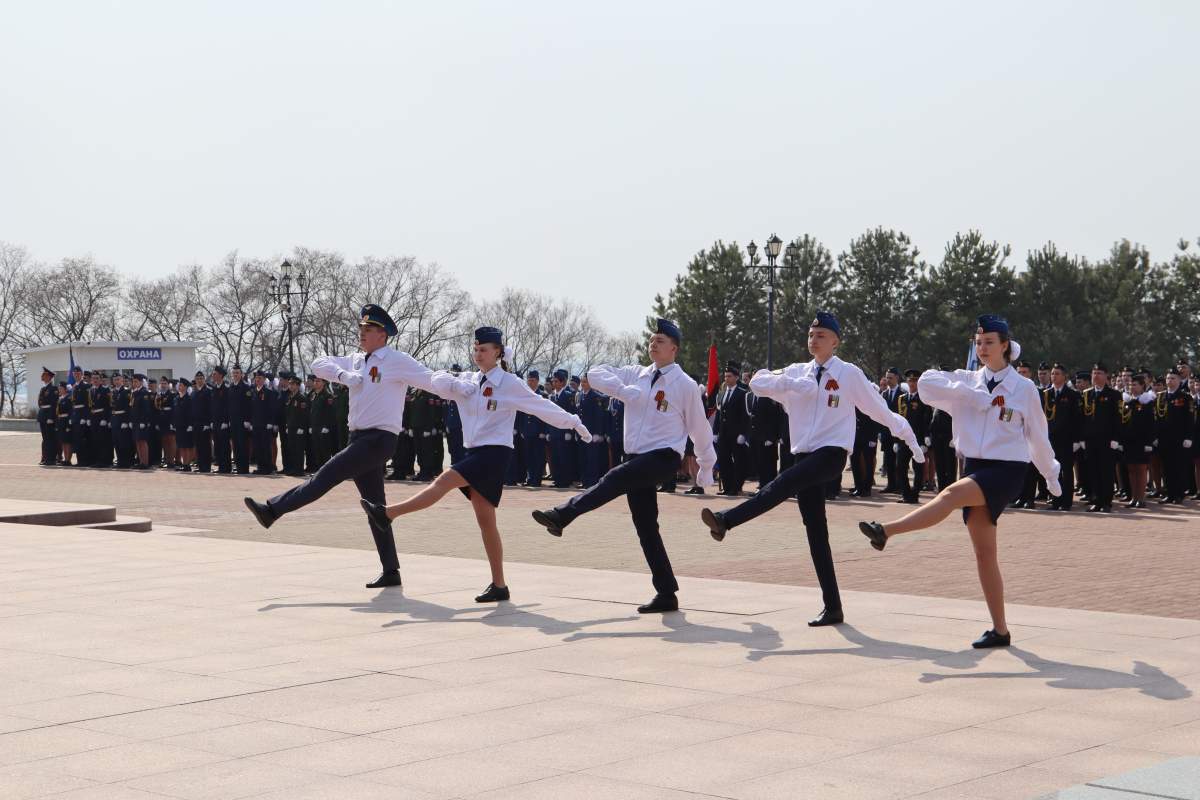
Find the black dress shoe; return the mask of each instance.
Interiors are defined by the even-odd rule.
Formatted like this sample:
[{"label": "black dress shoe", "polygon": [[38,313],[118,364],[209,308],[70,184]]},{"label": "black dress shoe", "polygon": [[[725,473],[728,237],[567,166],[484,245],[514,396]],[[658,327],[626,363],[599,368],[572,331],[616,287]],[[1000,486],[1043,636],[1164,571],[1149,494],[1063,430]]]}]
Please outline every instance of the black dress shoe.
[{"label": "black dress shoe", "polygon": [[972,647],[976,649],[982,649],[1000,647],[1007,647],[1011,645],[1011,632],[1001,635],[992,630],[988,630],[979,638],[972,643]]},{"label": "black dress shoe", "polygon": [[1100,511],[1100,507],[1094,504],[1089,506],[1085,511],[1089,513],[1094,513]]},{"label": "black dress shoe", "polygon": [[685,494],[690,495],[704,495],[705,493],[703,488],[698,486],[694,486],[686,491]]},{"label": "black dress shoe", "polygon": [[707,527],[709,527],[712,538],[718,542],[723,541],[729,529],[721,513],[712,511],[708,508],[704,508],[701,513],[702,520]]},{"label": "black dress shoe", "polygon": [[551,535],[558,537],[562,537],[564,526],[561,517],[556,509],[550,509],[546,511],[535,510],[531,513],[534,521],[546,528]]},{"label": "black dress shoe", "polygon": [[659,487],[657,490],[658,493],[676,493],[676,487]]},{"label": "black dress shoe", "polygon": [[257,520],[263,528],[269,528],[277,518],[275,514],[266,503],[260,503],[249,497],[245,497],[244,502],[246,506],[254,515]]},{"label": "black dress shoe", "polygon": [[475,597],[475,602],[480,603],[507,601],[510,599],[510,592],[508,587],[496,587],[494,583],[490,583],[483,593]]},{"label": "black dress shoe", "polygon": [[385,531],[389,528],[391,521],[387,515],[386,507],[381,504],[375,503],[364,498],[360,498],[360,502],[362,507],[367,514],[371,523],[377,528]]},{"label": "black dress shoe", "polygon": [[637,610],[641,614],[677,611],[679,607],[677,598],[674,593],[666,594],[659,593],[649,603],[639,606]]},{"label": "black dress shoe", "polygon": [[399,570],[393,571],[384,571],[375,581],[365,584],[366,588],[377,588],[402,585],[401,577]]},{"label": "black dress shoe", "polygon": [[842,609],[831,609],[825,608],[818,616],[807,623],[809,627],[819,627],[836,625],[844,623],[844,615]]},{"label": "black dress shoe", "polygon": [[871,546],[877,550],[881,551],[885,548],[887,541],[887,537],[885,532],[883,526],[875,522],[864,522],[859,522],[859,530],[870,540]]}]

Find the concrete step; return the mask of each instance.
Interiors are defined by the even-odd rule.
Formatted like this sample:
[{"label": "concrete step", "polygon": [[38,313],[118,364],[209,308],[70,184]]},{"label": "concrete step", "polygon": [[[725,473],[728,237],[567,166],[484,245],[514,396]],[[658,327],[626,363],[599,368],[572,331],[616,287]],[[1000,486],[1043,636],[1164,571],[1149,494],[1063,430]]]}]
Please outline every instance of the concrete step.
[{"label": "concrete step", "polygon": [[7,499],[0,498],[0,522],[54,526],[81,526],[115,521],[117,516],[115,507],[111,506]]},{"label": "concrete step", "polygon": [[152,521],[148,518],[121,515],[117,515],[115,520],[91,523],[74,526],[91,529],[135,532],[148,532],[152,530]]}]

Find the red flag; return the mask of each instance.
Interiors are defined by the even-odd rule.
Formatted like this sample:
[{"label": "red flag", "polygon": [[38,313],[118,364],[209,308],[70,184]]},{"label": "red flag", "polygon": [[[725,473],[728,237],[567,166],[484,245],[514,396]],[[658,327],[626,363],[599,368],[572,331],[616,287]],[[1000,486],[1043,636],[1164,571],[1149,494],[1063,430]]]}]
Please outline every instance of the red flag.
[{"label": "red flag", "polygon": [[710,344],[708,359],[707,394],[708,394],[710,404],[721,381],[716,344]]}]

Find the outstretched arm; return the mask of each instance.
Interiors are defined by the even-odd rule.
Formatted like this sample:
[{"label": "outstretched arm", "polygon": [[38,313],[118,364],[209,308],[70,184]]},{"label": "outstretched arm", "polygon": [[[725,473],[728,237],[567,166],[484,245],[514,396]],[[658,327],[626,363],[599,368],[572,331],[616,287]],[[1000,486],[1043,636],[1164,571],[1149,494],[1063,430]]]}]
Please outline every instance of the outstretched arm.
[{"label": "outstretched arm", "polygon": [[789,376],[786,369],[776,372],[760,369],[752,378],[750,382],[750,388],[757,395],[771,398],[782,403],[789,394],[804,396],[811,394],[817,391],[819,387],[816,381],[810,377],[797,377]]},{"label": "outstretched arm", "polygon": [[[397,351],[392,354],[386,369],[382,370],[382,381],[389,383],[401,383],[432,392],[433,388],[431,383],[432,371],[406,353]],[[369,362],[363,368],[369,374],[371,366]]]},{"label": "outstretched arm", "polygon": [[323,355],[318,357],[312,362],[311,367],[313,374],[327,381],[341,383],[350,386],[357,385],[362,382],[361,375],[352,371],[352,358]]},{"label": "outstretched arm", "polygon": [[913,460],[923,464],[924,458],[920,445],[911,427],[905,418],[891,411],[882,397],[860,371],[854,368],[856,374],[847,374],[846,386],[850,389],[851,398],[855,406],[869,417],[888,429],[893,436],[903,441],[912,453]]},{"label": "outstretched arm", "polygon": [[567,412],[550,400],[537,394],[524,385],[514,382],[505,382],[505,399],[511,400],[518,410],[532,415],[557,428],[576,431],[584,442],[590,442],[593,437],[578,416]]},{"label": "outstretched arm", "polygon": [[632,383],[636,381],[640,368],[633,367],[614,368],[608,365],[595,365],[589,369],[587,375],[589,383],[607,395],[615,397],[627,403],[637,400],[641,395],[641,389]]},{"label": "outstretched arm", "polygon": [[1029,448],[1032,462],[1045,479],[1051,495],[1060,496],[1059,479],[1061,466],[1054,457],[1053,450],[1048,439],[1048,425],[1041,406],[1039,393],[1033,385],[1025,386],[1026,400],[1025,405],[1029,410],[1023,417],[1024,434]]},{"label": "outstretched arm", "polygon": [[431,373],[430,380],[430,386],[433,393],[447,400],[464,400],[469,398],[477,392],[479,387],[477,382],[469,375],[454,376],[448,372],[439,370]]}]

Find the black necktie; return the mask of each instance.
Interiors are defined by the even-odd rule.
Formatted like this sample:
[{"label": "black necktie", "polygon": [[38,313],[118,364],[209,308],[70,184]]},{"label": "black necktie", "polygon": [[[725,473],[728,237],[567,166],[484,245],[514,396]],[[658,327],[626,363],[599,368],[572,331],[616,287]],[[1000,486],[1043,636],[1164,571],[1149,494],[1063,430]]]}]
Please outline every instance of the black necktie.
[{"label": "black necktie", "polygon": [[651,387],[653,387],[662,374],[662,371],[657,368],[652,378]]},{"label": "black necktie", "polygon": [[816,374],[816,381],[819,387],[820,383],[824,370],[823,365],[819,365]]},{"label": "black necktie", "polygon": [[486,374],[481,374],[479,384],[481,386],[486,382],[487,378]]},{"label": "black necktie", "polygon": [[991,378],[987,380],[987,387],[990,394],[994,389],[1001,381],[995,378]]}]

